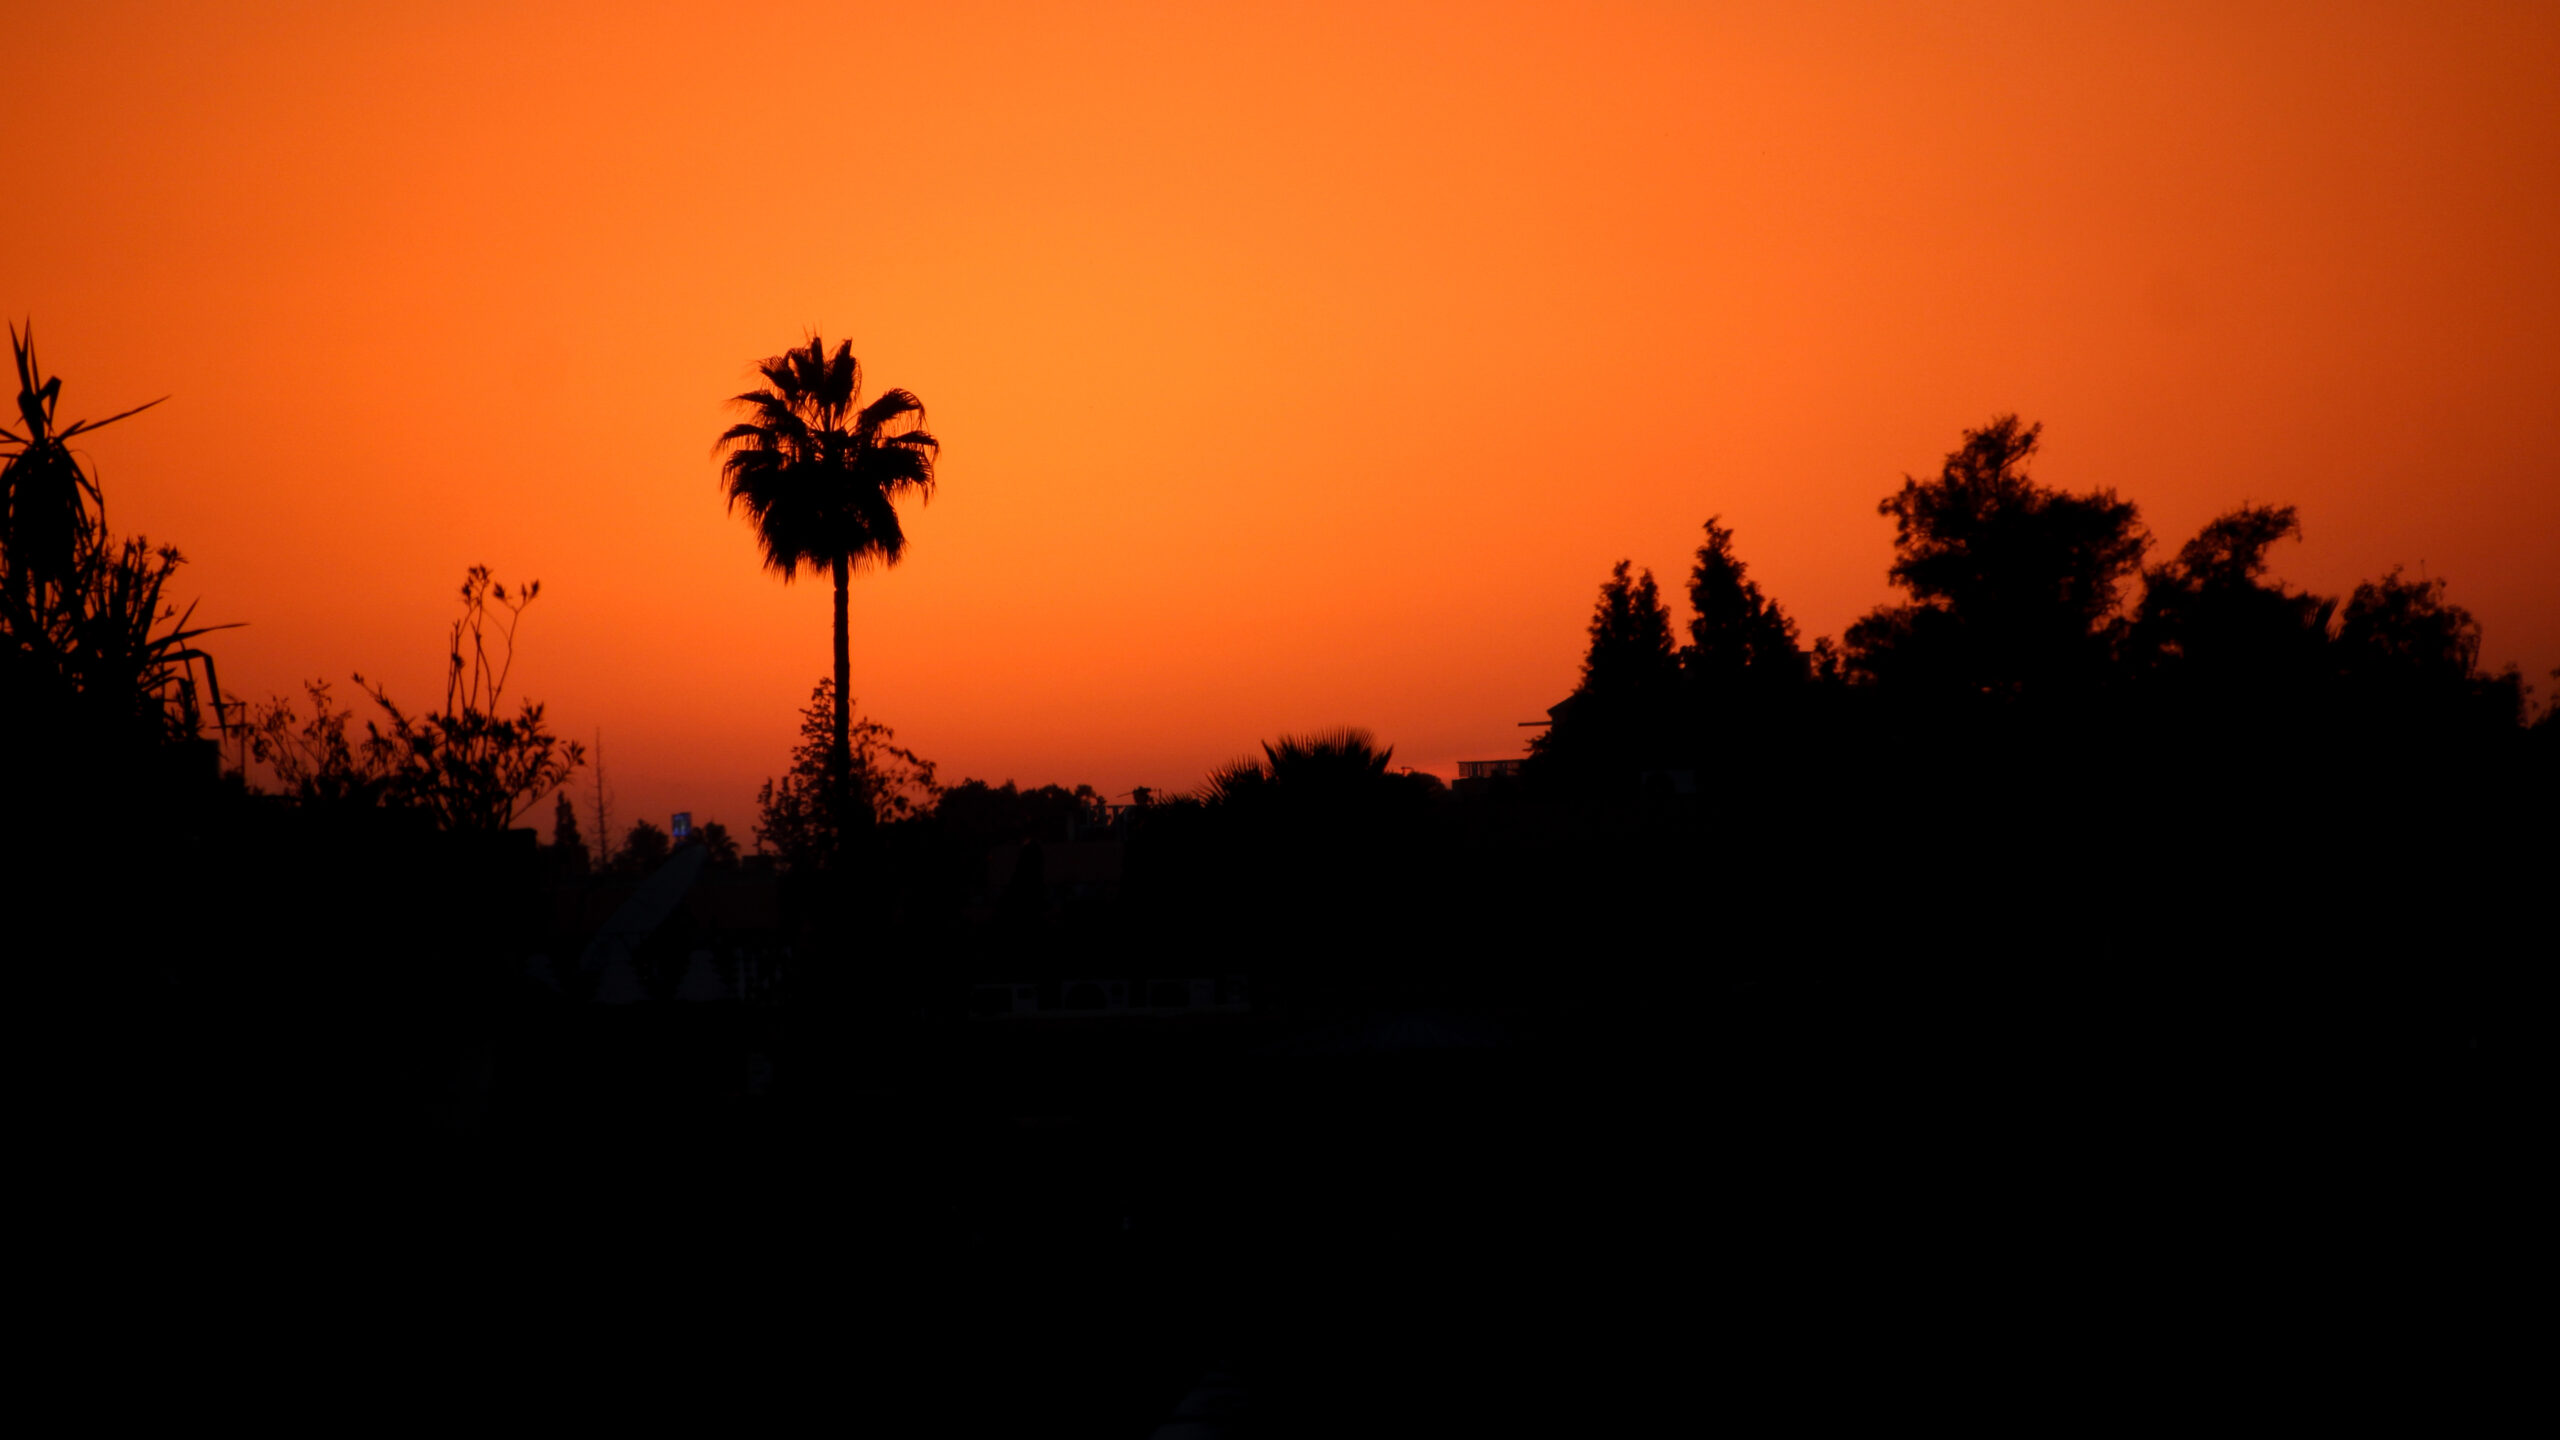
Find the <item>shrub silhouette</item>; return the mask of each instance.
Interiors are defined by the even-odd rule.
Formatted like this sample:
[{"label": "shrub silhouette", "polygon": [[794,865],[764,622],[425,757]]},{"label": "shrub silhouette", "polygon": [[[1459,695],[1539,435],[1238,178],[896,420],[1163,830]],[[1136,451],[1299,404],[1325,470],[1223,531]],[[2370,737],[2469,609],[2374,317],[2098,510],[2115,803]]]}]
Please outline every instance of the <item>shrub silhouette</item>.
[{"label": "shrub silhouette", "polygon": [[405,711],[379,686],[354,677],[380,712],[356,739],[350,713],[334,708],[326,682],[305,684],[313,712],[306,720],[282,697],[254,713],[247,725],[249,750],[289,792],[309,803],[364,806],[378,803],[417,809],[447,830],[503,831],[566,781],[584,759],[584,748],[550,733],[541,703],[523,699],[513,717],[501,713],[521,614],[541,592],[538,580],[512,593],[483,566],[473,566],[459,589],[464,609],[450,631],[446,693],[441,708],[416,714]]}]

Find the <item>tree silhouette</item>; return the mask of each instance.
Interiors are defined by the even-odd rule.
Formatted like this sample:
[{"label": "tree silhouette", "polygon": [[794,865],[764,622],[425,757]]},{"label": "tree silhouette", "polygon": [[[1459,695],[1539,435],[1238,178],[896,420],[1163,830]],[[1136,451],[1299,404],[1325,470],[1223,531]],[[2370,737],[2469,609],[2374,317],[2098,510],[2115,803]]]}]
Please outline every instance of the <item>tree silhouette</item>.
[{"label": "tree silhouette", "polygon": [[1631,562],[1622,560],[1615,566],[1611,580],[1605,584],[1589,628],[1590,644],[1582,669],[1583,688],[1608,693],[1652,690],[1668,677],[1676,663],[1668,614],[1649,568],[1630,581]]},{"label": "tree silhouette", "polygon": [[1577,690],[1554,708],[1554,726],[1531,743],[1534,758],[1580,770],[1626,771],[1660,759],[1671,719],[1680,670],[1669,618],[1650,570],[1631,575],[1631,561],[1621,560],[1603,586],[1588,630],[1589,642]]},{"label": "tree silhouette", "polygon": [[853,753],[851,802],[865,823],[890,823],[932,811],[940,792],[932,762],[895,743],[894,729],[865,717],[840,726],[833,680],[821,679],[803,711],[800,738],[785,774],[760,786],[755,837],[760,850],[777,856],[788,869],[818,864],[834,852],[844,835],[835,816],[843,812],[825,799],[830,779],[830,756],[838,735],[849,735]]},{"label": "tree silhouette", "polygon": [[1776,602],[1765,598],[1732,548],[1733,532],[1711,516],[1705,523],[1706,538],[1698,550],[1691,576],[1689,595],[1695,615],[1689,626],[1691,642],[1680,654],[1683,670],[1725,688],[1751,680],[1767,681],[1801,679],[1807,671],[1806,658],[1797,641],[1797,626]]},{"label": "tree silhouette", "polygon": [[1089,784],[1078,784],[1071,789],[1054,784],[1020,791],[1011,780],[995,787],[980,779],[968,778],[938,793],[932,816],[946,832],[981,851],[993,845],[1017,841],[1045,841],[1063,839],[1076,824],[1101,819],[1105,798]]},{"label": "tree silhouette", "polygon": [[1262,758],[1246,757],[1212,772],[1201,797],[1222,807],[1251,809],[1264,806],[1286,806],[1299,813],[1350,815],[1374,808],[1383,799],[1426,792],[1428,782],[1389,770],[1395,747],[1380,747],[1371,732],[1352,726],[1304,735],[1289,735],[1261,744]]},{"label": "tree silhouette", "polygon": [[630,874],[645,875],[653,871],[666,860],[670,852],[670,841],[666,832],[649,821],[641,820],[630,827],[616,861],[617,867]]},{"label": "tree silhouette", "polygon": [[[1437,779],[1392,769],[1393,751],[1364,729],[1345,727],[1263,741],[1260,752],[1215,769],[1197,796],[1152,806],[1131,825],[1130,885],[1134,893],[1171,897],[1192,909],[1182,928],[1226,924],[1238,949],[1267,945],[1292,956],[1279,965],[1302,982],[1325,976],[1338,980],[1371,967],[1361,957],[1372,947],[1391,950],[1405,943],[1392,919],[1418,878],[1413,864],[1434,810]],[[1279,970],[1257,969],[1263,979],[1278,979]]]},{"label": "tree silhouette", "polygon": [[[814,333],[806,346],[766,360],[757,366],[766,386],[733,398],[748,417],[724,432],[716,448],[723,452],[722,482],[731,509],[743,505],[757,530],[767,564],[789,582],[803,565],[831,570],[833,581],[833,654],[835,694],[850,694],[847,600],[850,570],[862,561],[892,566],[902,557],[906,539],[893,501],[908,491],[930,500],[939,443],[926,431],[924,406],[911,392],[893,388],[858,406],[862,370],[845,342],[830,355]],[[828,763],[828,801],[852,824],[868,824],[869,808],[856,804],[849,711],[838,711]]]},{"label": "tree silhouette", "polygon": [[2301,537],[2294,507],[2244,506],[2210,521],[2170,562],[2145,570],[2143,596],[2129,636],[2129,659],[2175,692],[2174,700],[2228,706],[2238,699],[2269,700],[2288,695],[2305,700],[2327,665],[2328,627],[2337,602],[2263,583],[2268,551],[2278,540]]},{"label": "tree silhouette", "polygon": [[2135,507],[2106,490],[2077,496],[2038,486],[2026,473],[2042,428],[2006,414],[1971,432],[1930,482],[1907,477],[1900,491],[1881,502],[1878,512],[1896,520],[1896,556],[1889,579],[1912,595],[1912,604],[1881,608],[1853,626],[1848,635],[1851,666],[1865,678],[1908,688],[2006,698],[2092,686],[2106,677],[2123,623],[2116,615],[2124,583],[2133,576],[2149,543]]},{"label": "tree silhouette", "polygon": [[571,874],[584,874],[590,869],[590,857],[568,792],[564,789],[558,792],[555,805],[552,846],[556,863]]},{"label": "tree silhouette", "polygon": [[736,870],[741,864],[740,848],[735,838],[721,822],[709,821],[695,827],[695,836],[706,852],[707,864],[717,870]]},{"label": "tree silhouette", "polygon": [[2389,725],[2422,724],[2432,726],[2483,724],[2499,729],[2520,728],[2525,724],[2525,690],[2520,673],[2511,668],[2493,677],[2479,671],[2480,630],[2468,609],[2447,601],[2443,579],[2406,579],[2397,567],[2379,580],[2361,583],[2348,599],[2339,617],[2336,645],[2352,702],[2368,720]]}]

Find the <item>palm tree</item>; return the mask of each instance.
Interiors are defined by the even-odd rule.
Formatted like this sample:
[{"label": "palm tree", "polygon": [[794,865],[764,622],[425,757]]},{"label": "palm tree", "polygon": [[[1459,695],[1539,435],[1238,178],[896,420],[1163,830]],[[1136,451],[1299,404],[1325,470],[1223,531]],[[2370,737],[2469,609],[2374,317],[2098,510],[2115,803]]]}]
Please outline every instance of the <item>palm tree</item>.
[{"label": "palm tree", "polygon": [[1212,772],[1200,798],[1228,807],[1291,803],[1310,810],[1359,805],[1391,792],[1403,782],[1389,770],[1394,746],[1379,747],[1369,730],[1347,727],[1312,734],[1290,735],[1262,743],[1263,759],[1246,756]]},{"label": "palm tree", "polygon": [[[893,500],[908,490],[930,500],[939,443],[926,430],[923,402],[905,389],[888,389],[857,409],[862,370],[846,342],[830,355],[814,333],[805,345],[759,364],[766,385],[733,400],[748,416],[719,437],[722,484],[731,510],[743,504],[762,542],[766,563],[789,583],[803,566],[831,568],[834,583],[833,646],[835,695],[850,696],[847,610],[849,573],[861,561],[893,566],[903,556],[905,537]],[[867,806],[852,804],[851,703],[836,705],[829,765],[833,801],[854,824],[870,814]]]}]

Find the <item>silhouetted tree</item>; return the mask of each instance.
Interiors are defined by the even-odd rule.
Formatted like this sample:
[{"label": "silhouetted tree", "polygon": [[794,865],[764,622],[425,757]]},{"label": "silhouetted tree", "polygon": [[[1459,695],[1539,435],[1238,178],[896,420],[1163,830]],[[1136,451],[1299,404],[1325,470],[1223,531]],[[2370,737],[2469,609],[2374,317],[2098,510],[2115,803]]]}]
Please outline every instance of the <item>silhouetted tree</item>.
[{"label": "silhouetted tree", "polygon": [[1817,637],[1808,657],[1811,676],[1817,683],[1828,686],[1838,684],[1845,678],[1844,657],[1838,645],[1830,636]]},{"label": "silhouetted tree", "polygon": [[[731,508],[743,504],[756,528],[768,565],[790,582],[803,564],[831,569],[834,585],[833,646],[835,694],[850,694],[847,594],[850,568],[866,560],[893,566],[902,556],[906,539],[893,501],[908,491],[930,500],[939,442],[924,429],[925,409],[913,393],[894,388],[857,407],[862,376],[846,342],[829,357],[821,339],[813,334],[804,348],[770,358],[758,367],[767,385],[733,399],[749,416],[721,435],[723,485]],[[870,823],[871,808],[858,805],[849,712],[838,715],[828,762],[828,797],[854,823]]]},{"label": "silhouetted tree", "polygon": [[591,861],[575,812],[575,808],[567,791],[563,789],[556,795],[552,844],[555,862],[571,874],[584,874],[590,869]]},{"label": "silhouetted tree", "polygon": [[1631,562],[1621,560],[1603,586],[1588,629],[1589,644],[1576,691],[1553,709],[1553,725],[1532,743],[1532,755],[1546,769],[1562,768],[1586,774],[1628,772],[1661,760],[1668,745],[1680,670],[1669,618],[1649,569],[1631,577]]},{"label": "silhouetted tree", "polygon": [[853,752],[854,799],[868,823],[885,824],[930,812],[940,792],[932,762],[895,743],[894,729],[866,717],[839,727],[833,680],[821,679],[803,711],[800,738],[785,774],[760,786],[755,834],[759,850],[776,856],[789,869],[824,863],[843,840],[831,806],[824,800],[829,779],[830,754],[839,734],[850,734]]},{"label": "silhouetted tree", "polygon": [[1007,842],[1064,840],[1075,825],[1101,819],[1105,798],[1090,784],[1078,784],[1071,789],[1053,784],[1020,791],[1011,780],[997,787],[972,777],[939,792],[933,812],[934,820],[947,832],[977,850]]},{"label": "silhouetted tree", "polygon": [[[1711,516],[1691,574],[1689,642],[1680,653],[1692,762],[1716,767],[1731,776],[1730,753],[1736,745],[1760,749],[1778,726],[1790,726],[1800,739],[1804,694],[1815,673],[1813,659],[1798,645],[1796,623],[1750,579],[1745,565],[1733,552],[1733,532]],[[1837,658],[1827,647],[1819,653],[1836,679]]]},{"label": "silhouetted tree", "polygon": [[2154,679],[2173,688],[2182,703],[2227,706],[2245,697],[2257,702],[2287,696],[2307,702],[2328,665],[2328,627],[2337,602],[2264,583],[2268,551],[2278,540],[2301,537],[2294,507],[2246,506],[2213,519],[2167,563],[2145,570],[2143,595],[2129,636],[2128,657]]},{"label": "silhouetted tree", "polygon": [[1746,565],[1732,552],[1733,532],[1711,516],[1691,574],[1689,593],[1694,615],[1689,627],[1690,644],[1679,653],[1683,670],[1711,693],[1732,693],[1743,686],[1797,683],[1809,675],[1806,655],[1797,643],[1797,624],[1748,577]]},{"label": "silhouetted tree", "polygon": [[632,825],[626,835],[617,857],[617,867],[630,874],[646,876],[666,861],[670,852],[670,842],[667,833],[646,819]]},{"label": "silhouetted tree", "polygon": [[1393,746],[1380,747],[1370,731],[1354,727],[1344,727],[1308,735],[1288,735],[1262,745],[1272,782],[1285,788],[1302,788],[1311,793],[1352,793],[1375,790],[1390,780]]},{"label": "silhouetted tree", "polygon": [[1295,819],[1344,821],[1372,817],[1385,808],[1426,796],[1440,785],[1435,777],[1391,770],[1393,746],[1380,747],[1371,732],[1352,726],[1303,735],[1289,735],[1261,744],[1261,758],[1246,757],[1212,772],[1200,798],[1217,807],[1257,815],[1285,813]]},{"label": "silhouetted tree", "polygon": [[1236,951],[1262,950],[1269,959],[1255,964],[1256,982],[1322,990],[1382,971],[1370,951],[1405,951],[1414,939],[1399,923],[1401,900],[1420,879],[1411,863],[1433,813],[1437,779],[1392,769],[1393,750],[1364,729],[1346,727],[1264,741],[1259,752],[1214,770],[1197,796],[1154,805],[1131,826],[1129,882],[1133,892],[1192,906],[1186,931],[1204,924],[1231,926],[1229,944]]},{"label": "silhouetted tree", "polygon": [[1668,613],[1649,569],[1630,581],[1630,562],[1622,560],[1614,567],[1612,579],[1605,584],[1589,630],[1590,644],[1581,673],[1584,690],[1608,694],[1654,693],[1671,675],[1676,664]]},{"label": "silhouetted tree", "polygon": [[2075,496],[2036,485],[2026,471],[2041,431],[2009,414],[1965,435],[1962,447],[1948,455],[1939,476],[1926,482],[1911,478],[1878,508],[1896,521],[1896,552],[1889,578],[1913,597],[1910,604],[1880,608],[1853,626],[1848,635],[1849,666],[1863,678],[1911,691],[2008,698],[2094,686],[2106,678],[2124,622],[2117,614],[2123,585],[2135,572],[2149,543],[2135,506],[2107,491]]},{"label": "silhouetted tree", "polygon": [[600,873],[613,870],[616,858],[613,853],[610,794],[605,778],[600,727],[596,732],[596,745],[591,772],[593,786],[590,798],[591,812],[594,816],[595,848],[592,867]]},{"label": "silhouetted tree", "polygon": [[720,822],[712,821],[696,827],[695,835],[706,851],[706,863],[713,868],[725,871],[739,869],[741,862],[740,848],[734,836]]},{"label": "silhouetted tree", "polygon": [[2339,616],[2336,647],[2352,700],[2374,721],[2393,725],[2482,726],[2499,729],[2521,728],[2525,722],[2525,686],[2513,667],[2497,675],[2483,675],[2478,666],[2481,642],[2478,624],[2465,608],[2447,601],[2442,579],[2408,580],[2397,567],[2380,579],[2358,585]]}]

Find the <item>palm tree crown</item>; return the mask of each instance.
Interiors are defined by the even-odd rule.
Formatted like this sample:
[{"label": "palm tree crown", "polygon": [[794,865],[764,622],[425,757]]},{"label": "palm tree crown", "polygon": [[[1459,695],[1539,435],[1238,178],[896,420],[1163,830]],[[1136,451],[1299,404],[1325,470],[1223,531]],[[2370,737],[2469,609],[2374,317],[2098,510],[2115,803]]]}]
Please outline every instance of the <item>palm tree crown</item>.
[{"label": "palm tree crown", "polygon": [[905,389],[889,389],[857,408],[862,373],[847,341],[830,354],[814,333],[805,345],[759,364],[765,387],[733,398],[747,417],[724,432],[715,448],[724,454],[720,480],[732,511],[743,505],[757,529],[767,564],[790,582],[803,564],[833,572],[834,733],[830,753],[830,802],[847,822],[858,823],[871,811],[857,800],[850,742],[851,699],[847,605],[849,570],[864,559],[892,566],[902,557],[906,540],[893,500],[910,491],[929,501],[939,444],[926,429],[923,402]]},{"label": "palm tree crown", "polygon": [[731,509],[743,505],[760,536],[768,565],[792,580],[803,563],[814,568],[869,559],[892,565],[902,557],[906,539],[892,500],[910,490],[930,500],[939,443],[925,429],[924,404],[908,390],[888,389],[857,409],[862,369],[845,342],[829,357],[820,337],[812,336],[805,347],[765,360],[757,367],[767,385],[733,400],[748,416],[721,435],[722,481]]}]

